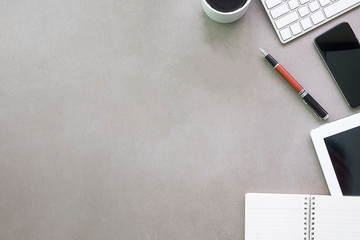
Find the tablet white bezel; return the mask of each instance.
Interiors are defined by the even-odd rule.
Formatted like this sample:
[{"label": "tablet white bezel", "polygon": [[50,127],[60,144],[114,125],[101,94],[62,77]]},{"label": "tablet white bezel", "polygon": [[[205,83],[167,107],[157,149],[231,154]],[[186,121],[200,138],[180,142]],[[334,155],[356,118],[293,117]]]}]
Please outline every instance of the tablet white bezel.
[{"label": "tablet white bezel", "polygon": [[324,139],[328,137],[345,131],[356,127],[360,126],[360,113],[348,117],[326,124],[318,128],[312,130],[310,134],[324,175],[331,195],[334,196],[341,196],[343,195],[332,164]]}]

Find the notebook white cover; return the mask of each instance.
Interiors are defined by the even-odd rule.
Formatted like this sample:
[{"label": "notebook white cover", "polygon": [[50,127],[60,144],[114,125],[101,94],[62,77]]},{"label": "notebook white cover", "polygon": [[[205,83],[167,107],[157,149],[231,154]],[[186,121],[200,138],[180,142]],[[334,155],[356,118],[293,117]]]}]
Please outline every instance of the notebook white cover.
[{"label": "notebook white cover", "polygon": [[337,197],[317,195],[295,194],[267,194],[247,193],[245,199],[245,240],[290,240],[356,240],[360,239],[360,197]]}]

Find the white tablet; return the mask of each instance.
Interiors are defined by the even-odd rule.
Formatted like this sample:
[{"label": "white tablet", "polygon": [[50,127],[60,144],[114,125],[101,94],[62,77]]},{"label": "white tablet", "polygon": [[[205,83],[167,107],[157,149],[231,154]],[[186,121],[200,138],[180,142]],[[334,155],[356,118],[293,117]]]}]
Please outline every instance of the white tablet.
[{"label": "white tablet", "polygon": [[311,137],[331,195],[337,196],[348,195],[360,195],[360,113],[358,113],[346,118],[329,123],[311,131]]}]

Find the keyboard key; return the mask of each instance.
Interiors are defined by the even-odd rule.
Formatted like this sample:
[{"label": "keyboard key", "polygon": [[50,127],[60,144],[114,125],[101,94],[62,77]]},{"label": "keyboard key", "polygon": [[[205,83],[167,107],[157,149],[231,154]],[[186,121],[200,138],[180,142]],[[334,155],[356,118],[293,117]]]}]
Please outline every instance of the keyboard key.
[{"label": "keyboard key", "polygon": [[360,3],[360,0],[340,0],[336,2],[329,6],[324,8],[324,12],[327,18],[329,18],[346,9],[353,6],[354,5],[358,3]]},{"label": "keyboard key", "polygon": [[312,24],[309,18],[306,18],[300,21],[300,22],[304,30],[306,30],[312,27]]},{"label": "keyboard key", "polygon": [[317,1],[313,1],[315,2],[312,2],[308,5],[310,9],[311,12],[313,12],[319,9],[320,7]]},{"label": "keyboard key", "polygon": [[309,14],[310,12],[307,6],[304,6],[300,8],[299,7],[298,11],[301,17],[303,17]]},{"label": "keyboard key", "polygon": [[275,19],[283,15],[288,12],[289,12],[289,9],[287,5],[286,4],[282,4],[284,5],[281,5],[270,11],[271,17],[272,15],[273,19]]},{"label": "keyboard key", "polygon": [[286,28],[282,30],[281,29],[280,34],[281,36],[284,41],[290,38],[291,38],[292,35],[291,34],[288,28]]},{"label": "keyboard key", "polygon": [[323,21],[324,19],[325,21],[325,18],[322,12],[323,11],[319,11],[311,15],[311,19],[314,24],[315,25]]},{"label": "keyboard key", "polygon": [[298,20],[299,17],[298,16],[296,12],[294,11],[295,12],[291,12],[291,13],[286,15],[275,21],[275,23],[278,29],[280,29],[287,25],[288,25],[293,22],[297,20]]},{"label": "keyboard key", "polygon": [[330,0],[319,0],[319,2],[322,7],[325,6],[330,3]]},{"label": "keyboard key", "polygon": [[274,7],[275,6],[276,6],[281,3],[283,2],[280,0],[267,0],[265,1],[266,5],[269,9]]},{"label": "keyboard key", "polygon": [[290,0],[288,3],[289,6],[291,10],[295,9],[295,8],[299,7],[299,4],[297,0]]},{"label": "keyboard key", "polygon": [[300,0],[301,5],[302,4],[304,4],[310,1],[308,0]]},{"label": "keyboard key", "polygon": [[294,23],[296,24],[290,25],[291,32],[292,30],[293,35],[297,35],[298,34],[302,31],[299,23]]}]

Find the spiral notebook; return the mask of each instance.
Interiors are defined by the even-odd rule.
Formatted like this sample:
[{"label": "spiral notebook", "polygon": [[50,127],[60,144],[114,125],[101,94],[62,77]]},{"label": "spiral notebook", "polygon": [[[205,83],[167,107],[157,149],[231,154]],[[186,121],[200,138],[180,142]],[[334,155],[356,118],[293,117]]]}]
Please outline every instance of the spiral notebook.
[{"label": "spiral notebook", "polygon": [[351,196],[337,197],[318,195],[290,194],[282,194],[248,193],[245,197],[245,240],[344,240],[360,240],[360,198]]}]

